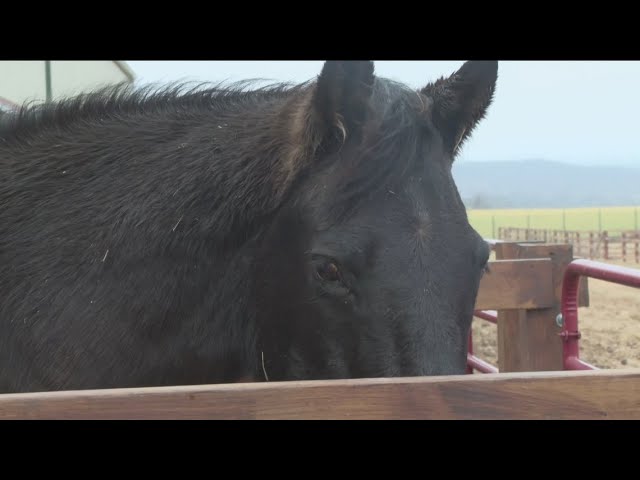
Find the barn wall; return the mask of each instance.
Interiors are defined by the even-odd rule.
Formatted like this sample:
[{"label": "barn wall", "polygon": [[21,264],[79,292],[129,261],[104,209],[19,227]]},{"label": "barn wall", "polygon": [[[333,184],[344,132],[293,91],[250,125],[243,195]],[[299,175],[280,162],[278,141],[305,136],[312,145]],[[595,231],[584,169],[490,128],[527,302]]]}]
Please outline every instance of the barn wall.
[{"label": "barn wall", "polygon": [[128,79],[114,61],[58,61],[52,63],[52,92],[54,97],[66,96],[75,94],[102,86],[127,81]]},{"label": "barn wall", "polygon": [[41,61],[0,61],[0,96],[11,102],[20,104],[28,100],[44,100],[46,92],[45,89],[45,64]]},{"label": "barn wall", "polygon": [[[104,85],[117,83],[130,80],[114,61],[55,61],[51,62],[52,93],[54,99],[91,90]],[[0,97],[16,104],[21,104],[26,101],[44,101],[46,97],[45,70],[45,61],[0,61]]]}]

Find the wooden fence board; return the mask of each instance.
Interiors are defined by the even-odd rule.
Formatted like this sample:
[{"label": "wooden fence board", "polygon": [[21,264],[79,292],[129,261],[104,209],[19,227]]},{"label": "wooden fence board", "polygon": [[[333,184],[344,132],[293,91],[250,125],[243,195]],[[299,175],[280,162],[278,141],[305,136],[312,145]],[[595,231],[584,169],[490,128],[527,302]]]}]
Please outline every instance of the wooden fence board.
[{"label": "wooden fence board", "polygon": [[436,377],[286,382],[59,392],[0,395],[0,419],[640,419],[640,369],[595,371],[512,373]]}]

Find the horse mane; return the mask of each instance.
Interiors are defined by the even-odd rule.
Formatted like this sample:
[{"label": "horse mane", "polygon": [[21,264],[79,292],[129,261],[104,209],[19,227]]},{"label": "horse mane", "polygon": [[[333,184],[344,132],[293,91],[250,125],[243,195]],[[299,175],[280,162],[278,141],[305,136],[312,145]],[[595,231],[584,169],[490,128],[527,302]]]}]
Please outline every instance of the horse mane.
[{"label": "horse mane", "polygon": [[156,114],[174,114],[178,115],[201,110],[222,111],[232,108],[240,108],[258,100],[265,101],[284,98],[304,88],[308,82],[296,85],[282,82],[256,86],[264,79],[251,79],[232,82],[222,81],[217,83],[205,82],[175,82],[161,85],[153,83],[141,86],[126,82],[105,86],[92,91],[62,98],[50,103],[40,103],[29,99],[15,110],[0,115],[0,138],[5,140],[18,139],[25,135],[36,134],[46,128],[63,128],[68,125],[80,122],[87,122],[122,118],[127,115]]}]

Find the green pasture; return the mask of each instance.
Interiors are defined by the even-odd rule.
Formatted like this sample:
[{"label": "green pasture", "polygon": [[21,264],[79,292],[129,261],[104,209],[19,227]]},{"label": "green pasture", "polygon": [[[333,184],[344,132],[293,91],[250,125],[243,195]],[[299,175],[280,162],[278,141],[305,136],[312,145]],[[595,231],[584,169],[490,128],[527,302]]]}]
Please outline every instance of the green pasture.
[{"label": "green pasture", "polygon": [[565,230],[600,231],[638,230],[640,219],[640,206],[622,207],[583,208],[565,209],[510,209],[468,210],[469,221],[484,238],[497,238],[499,227],[510,227]]}]

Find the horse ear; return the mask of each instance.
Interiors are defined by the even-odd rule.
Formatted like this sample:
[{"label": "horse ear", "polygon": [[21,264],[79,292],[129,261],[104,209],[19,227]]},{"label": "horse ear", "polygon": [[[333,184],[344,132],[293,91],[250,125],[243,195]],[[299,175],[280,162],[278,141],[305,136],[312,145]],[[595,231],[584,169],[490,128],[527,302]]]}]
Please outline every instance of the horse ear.
[{"label": "horse ear", "polygon": [[435,82],[428,85],[420,91],[433,99],[433,122],[442,134],[447,151],[453,155],[455,155],[464,141],[468,138],[475,127],[485,115],[493,99],[498,73],[498,61],[468,61],[457,71],[448,78],[442,78]]},{"label": "horse ear", "polygon": [[312,106],[323,136],[332,131],[340,132],[341,142],[358,130],[366,120],[375,79],[374,70],[374,63],[370,61],[326,61],[318,78],[312,102]]}]

